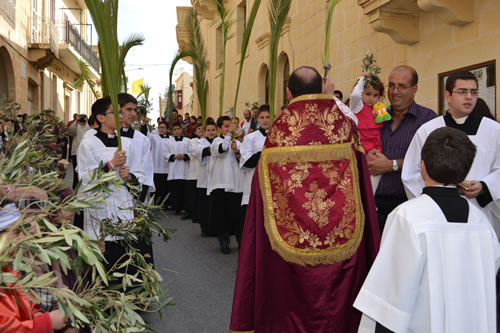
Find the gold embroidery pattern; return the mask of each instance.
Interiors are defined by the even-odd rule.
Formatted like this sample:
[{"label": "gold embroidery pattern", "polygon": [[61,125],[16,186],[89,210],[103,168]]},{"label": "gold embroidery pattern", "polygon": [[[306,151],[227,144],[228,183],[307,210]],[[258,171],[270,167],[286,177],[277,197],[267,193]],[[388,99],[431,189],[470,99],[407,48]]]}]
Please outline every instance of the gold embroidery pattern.
[{"label": "gold embroidery pattern", "polygon": [[[303,204],[303,207],[308,210],[308,216],[317,224],[320,229],[323,229],[329,222],[330,207],[334,207],[335,202],[329,199],[324,200],[327,196],[326,191],[318,186],[317,181],[310,184],[309,193],[308,191],[305,195],[308,200],[310,200]],[[323,245],[320,241],[318,245]]]},{"label": "gold embroidery pattern", "polygon": [[[272,247],[284,260],[302,265],[314,265],[336,263],[350,258],[357,250],[362,238],[364,227],[364,216],[359,189],[357,163],[351,142],[337,145],[303,146],[266,148],[263,152],[259,165],[259,176],[264,206],[265,227]],[[342,213],[339,219],[333,217],[331,210],[332,206],[342,207]],[[308,175],[315,175],[309,183]],[[293,174],[299,175],[292,179]]]},{"label": "gold embroidery pattern", "polygon": [[317,103],[305,103],[303,110],[299,111],[295,110],[285,109],[282,113],[276,120],[278,126],[272,127],[268,136],[269,141],[272,145],[283,146],[292,146],[296,145],[298,140],[301,136],[303,131],[308,127],[312,125],[316,126],[321,129],[326,140],[322,142],[320,141],[310,142],[306,144],[323,144],[327,143],[332,144],[344,143],[350,141],[353,134],[352,122],[348,118],[341,122],[340,111],[335,103],[332,108],[320,110]]}]

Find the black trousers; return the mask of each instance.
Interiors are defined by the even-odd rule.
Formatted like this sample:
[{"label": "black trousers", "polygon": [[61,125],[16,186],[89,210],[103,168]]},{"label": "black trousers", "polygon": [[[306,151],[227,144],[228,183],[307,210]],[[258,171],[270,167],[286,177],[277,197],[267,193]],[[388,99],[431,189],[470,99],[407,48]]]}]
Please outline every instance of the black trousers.
[{"label": "black trousers", "polygon": [[227,192],[223,189],[216,189],[211,192],[212,202],[212,214],[215,224],[220,247],[227,247],[230,243],[230,235],[236,234],[239,227],[240,216],[240,212],[242,193],[237,193]]},{"label": "black trousers", "polygon": [[170,189],[170,194],[171,192],[170,198],[172,206],[176,213],[180,213],[182,209],[187,209],[187,180],[171,180],[168,181]]},{"label": "black trousers", "polygon": [[168,194],[168,184],[167,177],[168,179],[168,174],[159,174],[155,173],[154,176],[154,182],[156,190],[154,194],[155,196],[155,204],[160,205],[162,202],[165,209],[167,208],[166,202],[164,202],[165,199]]},{"label": "black trousers", "polygon": [[209,236],[216,236],[216,229],[213,222],[212,215],[212,210],[211,197],[207,195],[207,188],[197,188],[197,212],[198,216],[197,217],[200,223],[200,228],[202,232]]},{"label": "black trousers", "polygon": [[240,209],[241,209],[240,217],[240,221],[238,231],[236,235],[237,243],[238,241],[238,246],[241,247],[242,235],[243,230],[244,228],[244,224],[246,216],[246,212],[248,207],[248,205],[242,205]]},{"label": "black trousers", "polygon": [[187,183],[187,202],[188,206],[187,207],[187,211],[192,215],[192,219],[193,223],[199,223],[197,204],[197,190],[196,186],[197,180],[188,180]]},{"label": "black trousers", "polygon": [[68,156],[66,157],[69,161],[72,154],[72,150],[73,136],[70,136],[68,142],[69,140],[68,149]]},{"label": "black trousers", "polygon": [[71,155],[71,160],[73,168],[73,182],[72,186],[74,190],[78,182],[78,173],[76,172],[77,160],[77,156],[75,155]]},{"label": "black trousers", "polygon": [[407,196],[375,196],[375,201],[377,209],[377,214],[380,231],[381,235],[382,234],[388,215],[398,206],[402,203],[407,201]]}]

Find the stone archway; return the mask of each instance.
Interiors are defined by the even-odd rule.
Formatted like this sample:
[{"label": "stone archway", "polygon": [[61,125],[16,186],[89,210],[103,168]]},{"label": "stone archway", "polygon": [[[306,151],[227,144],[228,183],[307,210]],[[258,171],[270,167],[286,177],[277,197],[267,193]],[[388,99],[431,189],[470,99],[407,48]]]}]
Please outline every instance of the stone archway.
[{"label": "stone archway", "polygon": [[288,82],[290,75],[290,64],[288,56],[284,51],[278,58],[277,81],[277,102],[280,107],[284,105],[289,103],[287,93]]},{"label": "stone archway", "polygon": [[8,51],[5,47],[0,47],[0,99],[5,98],[9,100],[15,100],[15,82],[14,71],[12,61]]}]

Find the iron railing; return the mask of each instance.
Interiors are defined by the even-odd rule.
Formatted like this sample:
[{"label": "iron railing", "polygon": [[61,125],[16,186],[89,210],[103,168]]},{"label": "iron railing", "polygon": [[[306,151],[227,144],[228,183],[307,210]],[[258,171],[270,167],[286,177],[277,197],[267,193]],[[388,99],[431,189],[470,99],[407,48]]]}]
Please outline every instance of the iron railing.
[{"label": "iron railing", "polygon": [[0,0],[0,15],[4,17],[7,21],[10,24],[14,27],[15,27],[16,19],[15,21],[16,13],[16,0]]},{"label": "iron railing", "polygon": [[97,56],[89,45],[81,35],[77,28],[72,24],[68,21],[64,21],[55,23],[59,32],[59,42],[70,45],[95,71],[100,72],[100,62]]}]

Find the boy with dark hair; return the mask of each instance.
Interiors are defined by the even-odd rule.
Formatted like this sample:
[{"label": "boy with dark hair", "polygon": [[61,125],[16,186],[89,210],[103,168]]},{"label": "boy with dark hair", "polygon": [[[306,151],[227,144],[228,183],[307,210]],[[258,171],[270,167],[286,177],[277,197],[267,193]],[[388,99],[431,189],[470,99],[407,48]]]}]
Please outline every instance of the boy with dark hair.
[{"label": "boy with dark hair", "polygon": [[[114,171],[116,175],[116,180],[122,183],[132,178],[127,161],[127,153],[131,154],[131,139],[122,137],[122,150],[118,151],[118,141],[116,135],[116,125],[111,100],[108,96],[97,100],[92,104],[92,114],[98,126],[94,135],[87,135],[82,141],[77,154],[79,175],[83,187],[87,186],[90,180],[90,173],[101,166],[105,172]],[[105,249],[104,256],[107,261],[106,267],[109,269],[127,252],[120,242],[118,238],[107,235],[101,235],[100,226],[100,221],[104,219],[110,219],[115,222],[123,220],[130,220],[134,219],[133,212],[129,208],[133,206],[132,198],[126,186],[118,186],[110,185],[110,194],[102,204],[97,204],[92,208],[84,209],[84,231],[94,240],[105,239]]]},{"label": "boy with dark hair", "polygon": [[187,195],[186,186],[190,159],[189,154],[189,139],[182,136],[182,127],[178,122],[172,125],[173,136],[173,140],[170,140],[164,150],[164,157],[170,162],[169,165],[168,179],[171,196],[171,200],[172,206],[175,211],[176,215],[180,215],[182,210],[187,208]]},{"label": "boy with dark hair", "polygon": [[[354,304],[356,308],[392,332],[496,332],[495,313],[495,276],[500,264],[500,247],[495,233],[484,213],[461,196],[457,188],[463,182],[473,163],[477,149],[465,133],[453,128],[444,127],[431,132],[422,148],[420,172],[425,184],[422,195],[399,206],[389,215],[382,238],[381,249]],[[369,321],[366,317],[361,326],[367,327]]]},{"label": "boy with dark hair", "polygon": [[151,145],[149,140],[144,134],[139,131],[137,131],[132,127],[137,119],[137,100],[132,95],[125,93],[120,93],[118,96],[118,102],[120,107],[121,117],[121,127],[120,132],[122,137],[126,137],[132,140],[131,150],[132,148],[134,154],[130,154],[129,163],[131,169],[131,173],[135,175],[139,184],[143,188],[138,199],[143,202],[145,202],[148,192],[154,192],[154,187],[153,164],[151,150]]},{"label": "boy with dark hair", "polygon": [[151,143],[151,147],[153,162],[155,191],[155,199],[157,204],[163,203],[165,210],[167,207],[167,203],[165,199],[168,193],[168,183],[167,185],[169,163],[163,155],[164,146],[168,145],[172,138],[168,133],[168,126],[166,122],[160,122],[158,125],[158,134],[151,134],[149,137]]},{"label": "boy with dark hair", "polygon": [[214,222],[216,226],[220,249],[223,254],[230,254],[229,243],[230,245],[230,235],[234,233],[238,223],[241,197],[241,193],[234,193],[238,190],[239,180],[239,169],[238,160],[232,147],[232,133],[236,128],[229,116],[222,116],[217,119],[217,126],[222,136],[215,138],[211,145],[211,154],[207,192],[211,197]]},{"label": "boy with dark hair", "polygon": [[201,160],[201,156],[202,155],[198,154],[201,137],[203,136],[203,126],[200,124],[195,124],[193,130],[193,135],[189,142],[189,148],[188,148],[190,157],[187,186],[188,198],[187,213],[180,220],[192,219],[193,223],[199,223],[198,212],[197,208],[198,204],[196,198],[197,191],[196,188],[198,170],[200,167]]},{"label": "boy with dark hair", "polygon": [[193,152],[200,161],[200,164],[197,173],[197,180],[196,185],[197,189],[198,217],[200,223],[201,233],[201,237],[216,236],[215,226],[212,222],[212,216],[210,204],[210,198],[207,193],[207,189],[209,174],[209,168],[211,156],[211,145],[217,135],[217,127],[215,123],[206,121],[205,129],[205,133],[203,138],[199,140],[198,148]]},{"label": "boy with dark hair", "polygon": [[477,80],[473,73],[460,71],[451,74],[447,80],[444,95],[448,104],[449,108],[445,115],[436,118],[422,125],[415,134],[406,154],[401,176],[408,197],[411,198],[419,195],[424,185],[420,175],[421,162],[420,153],[425,140],[431,132],[440,127],[448,127],[457,129],[468,135],[470,140],[477,146],[477,154],[464,183],[464,188],[459,191],[472,203],[483,210],[490,220],[498,235],[500,234],[500,124],[493,120],[473,112],[479,95]]},{"label": "boy with dark hair", "polygon": [[271,125],[270,118],[270,112],[268,108],[261,108],[257,114],[257,118],[259,125],[259,129],[245,136],[240,151],[241,155],[240,162],[240,167],[243,172],[244,183],[243,186],[243,194],[241,202],[241,214],[239,226],[237,233],[237,238],[238,244],[241,244],[241,237],[243,230],[244,222],[249,201],[251,188],[251,182],[266,140],[268,131]]}]

